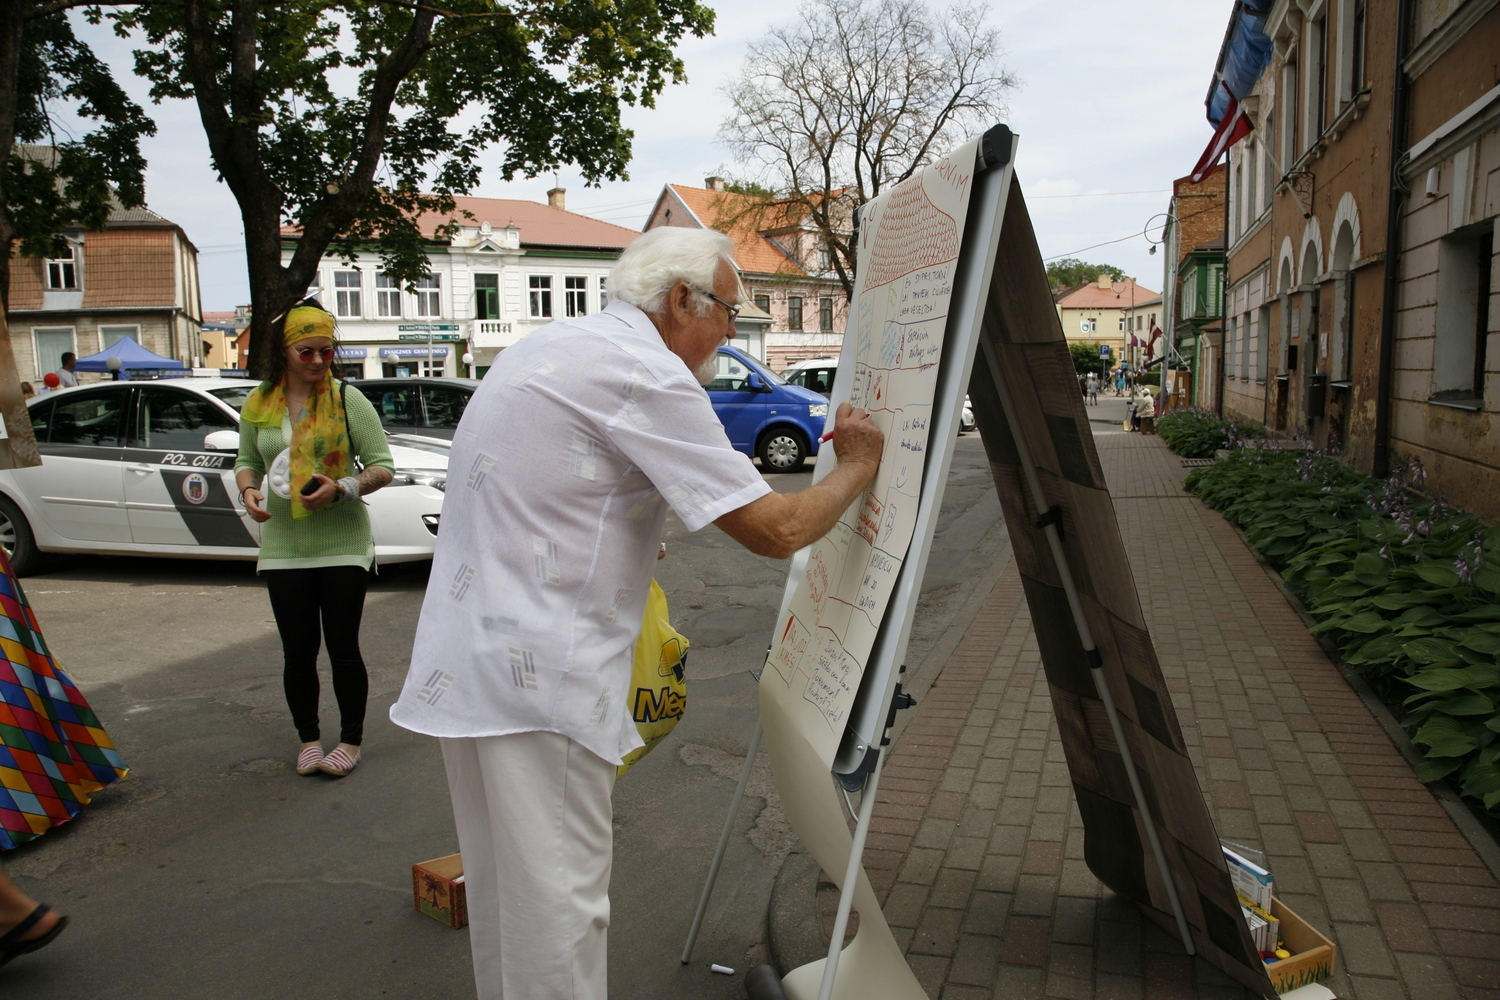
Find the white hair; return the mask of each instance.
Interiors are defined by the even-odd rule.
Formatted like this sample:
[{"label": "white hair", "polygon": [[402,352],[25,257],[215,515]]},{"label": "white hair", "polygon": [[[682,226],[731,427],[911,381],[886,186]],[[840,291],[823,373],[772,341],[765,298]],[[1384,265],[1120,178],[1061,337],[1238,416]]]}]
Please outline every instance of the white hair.
[{"label": "white hair", "polygon": [[732,254],[736,246],[729,237],[715,230],[675,227],[661,227],[647,232],[634,240],[624,251],[609,275],[608,284],[610,296],[632,304],[650,314],[659,313],[664,306],[668,292],[681,281],[700,294],[696,309],[700,316],[712,307],[712,301],[702,294],[712,291],[720,263],[726,263],[739,275]]}]

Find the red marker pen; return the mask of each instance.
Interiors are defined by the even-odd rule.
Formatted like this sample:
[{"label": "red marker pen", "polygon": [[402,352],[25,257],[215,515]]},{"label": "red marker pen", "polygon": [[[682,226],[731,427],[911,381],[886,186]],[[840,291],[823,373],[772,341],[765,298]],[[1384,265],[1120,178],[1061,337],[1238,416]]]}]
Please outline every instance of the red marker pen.
[{"label": "red marker pen", "polygon": [[820,436],[819,443],[825,443],[831,439],[834,435],[834,430],[829,430]]}]

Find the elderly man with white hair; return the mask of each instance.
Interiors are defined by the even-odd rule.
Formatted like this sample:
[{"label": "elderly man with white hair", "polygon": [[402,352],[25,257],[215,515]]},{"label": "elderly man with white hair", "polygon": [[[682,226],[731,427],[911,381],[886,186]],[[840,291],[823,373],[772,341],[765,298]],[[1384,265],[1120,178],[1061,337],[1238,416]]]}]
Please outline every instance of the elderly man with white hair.
[{"label": "elderly man with white hair", "polygon": [[694,532],[712,523],[754,553],[782,559],[825,534],[875,475],[884,437],[863,411],[840,406],[832,439],[839,466],[819,484],[794,494],[773,493],[748,458],[733,450],[702,386],[713,379],[717,348],[733,337],[740,287],[729,238],[707,230],[661,228],[635,239],[610,274],[611,304],[600,314],[553,322],[502,353],[468,406],[453,440],[442,524],[405,686],[390,717],[408,730],[440,737],[465,872],[472,956],[479,999],[605,999],[614,775],[623,755],[642,744],[626,704],[634,649],[668,507]]}]

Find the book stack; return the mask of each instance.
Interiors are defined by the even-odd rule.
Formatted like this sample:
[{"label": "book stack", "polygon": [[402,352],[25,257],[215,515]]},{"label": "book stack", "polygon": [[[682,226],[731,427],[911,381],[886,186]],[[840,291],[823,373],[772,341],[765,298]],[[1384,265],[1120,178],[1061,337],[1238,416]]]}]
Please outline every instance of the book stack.
[{"label": "book stack", "polygon": [[1279,946],[1279,920],[1271,913],[1275,879],[1265,865],[1265,856],[1259,852],[1236,845],[1223,844],[1222,848],[1229,873],[1256,948],[1263,957],[1273,957]]}]

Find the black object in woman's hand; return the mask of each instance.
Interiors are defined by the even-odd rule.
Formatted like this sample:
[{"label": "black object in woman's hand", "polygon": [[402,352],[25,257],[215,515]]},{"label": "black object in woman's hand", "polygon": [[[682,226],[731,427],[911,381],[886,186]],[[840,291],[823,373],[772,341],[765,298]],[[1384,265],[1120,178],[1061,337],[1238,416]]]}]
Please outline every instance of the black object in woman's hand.
[{"label": "black object in woman's hand", "polygon": [[318,490],[322,484],[316,477],[312,477],[303,487],[300,492],[303,497],[309,496]]}]

